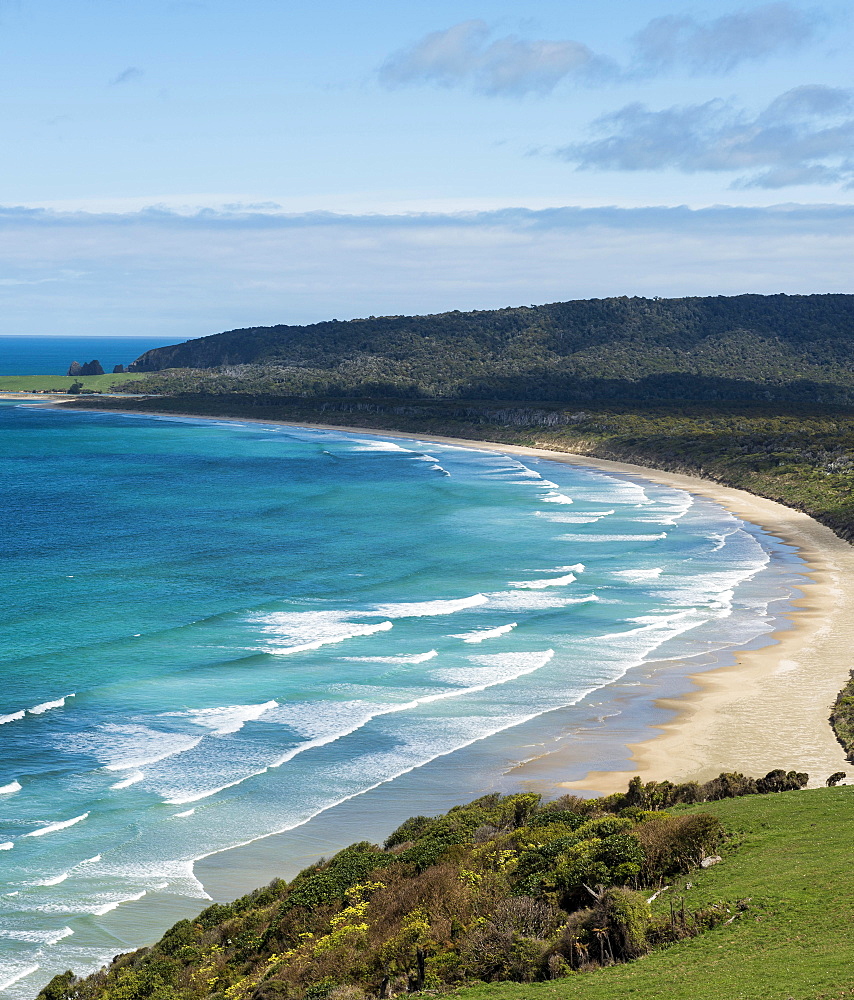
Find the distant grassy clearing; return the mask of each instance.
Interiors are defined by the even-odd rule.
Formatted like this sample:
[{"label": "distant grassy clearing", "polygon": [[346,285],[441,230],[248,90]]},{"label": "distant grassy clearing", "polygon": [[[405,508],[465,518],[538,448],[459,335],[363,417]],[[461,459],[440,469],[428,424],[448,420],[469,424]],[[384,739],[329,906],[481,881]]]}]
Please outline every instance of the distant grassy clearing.
[{"label": "distant grassy clearing", "polygon": [[104,391],[117,384],[140,380],[145,376],[141,373],[111,373],[109,374],[77,377],[41,375],[23,376],[0,376],[0,392],[19,392],[53,390],[65,393],[75,381],[82,383],[84,389]]}]

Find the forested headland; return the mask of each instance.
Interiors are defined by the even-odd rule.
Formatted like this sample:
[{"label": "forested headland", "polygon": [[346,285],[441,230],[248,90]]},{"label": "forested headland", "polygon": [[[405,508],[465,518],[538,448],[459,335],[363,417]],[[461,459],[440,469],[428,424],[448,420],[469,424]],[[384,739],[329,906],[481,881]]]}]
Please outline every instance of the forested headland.
[{"label": "forested headland", "polygon": [[145,352],[128,370],[161,373],[147,383],[147,392],[199,391],[308,396],[372,396],[432,399],[486,399],[567,402],[773,401],[854,404],[854,295],[838,295],[704,297],[673,299],[617,298],[572,301],[547,305],[420,316],[395,316],[235,330]]}]

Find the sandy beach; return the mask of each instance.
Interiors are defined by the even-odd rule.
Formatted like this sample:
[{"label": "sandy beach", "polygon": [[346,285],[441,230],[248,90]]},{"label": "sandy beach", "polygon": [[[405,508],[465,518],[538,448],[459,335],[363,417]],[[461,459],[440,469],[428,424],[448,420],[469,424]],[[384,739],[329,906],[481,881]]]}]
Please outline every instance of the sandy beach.
[{"label": "sandy beach", "polygon": [[794,604],[798,610],[789,616],[791,627],[772,634],[761,648],[734,651],[734,664],[690,675],[695,690],[678,699],[656,701],[674,714],[670,720],[655,727],[661,735],[629,746],[632,766],[626,770],[590,771],[581,781],[559,781],[560,773],[579,760],[579,746],[561,747],[560,737],[540,756],[515,767],[509,774],[528,786],[606,793],[623,789],[635,773],[645,780],[706,780],[725,770],[758,775],[780,766],[809,772],[812,785],[821,785],[833,771],[851,769],[829,725],[828,714],[854,663],[854,547],[807,515],[770,500],[697,477],[664,472],[650,468],[546,449],[354,427],[317,426],[327,429],[431,441],[547,459],[637,478],[682,489],[713,501],[794,547],[807,565],[811,584]]},{"label": "sandy beach", "polygon": [[[553,712],[454,755],[453,763],[441,758],[392,783],[374,788],[294,829],[202,858],[195,863],[194,873],[214,900],[226,901],[265,883],[274,875],[288,878],[323,854],[328,856],[360,837],[380,841],[408,815],[440,812],[489,790],[535,790],[551,798],[565,791],[600,794],[623,789],[634,773],[646,780],[704,780],[728,769],[758,776],[777,766],[809,772],[812,785],[821,785],[835,770],[852,771],[828,723],[830,707],[849,675],[854,634],[854,548],[810,517],[772,501],[702,479],[546,449],[370,428],[234,418],[235,423],[273,424],[430,442],[552,460],[679,488],[713,501],[792,547],[804,562],[809,582],[788,613],[777,613],[784,627],[757,641],[753,649],[723,651],[712,660],[648,663],[575,706]],[[101,921],[119,937],[137,941],[165,928],[156,896]],[[176,914],[194,906],[194,900],[175,900]]]},{"label": "sandy beach", "polygon": [[543,749],[507,772],[518,784],[553,794],[562,789],[604,794],[623,789],[635,773],[645,780],[706,780],[725,770],[760,775],[777,766],[809,772],[812,785],[821,785],[835,770],[852,770],[828,723],[829,712],[854,663],[854,547],[807,515],[776,502],[705,479],[548,449],[363,427],[233,418],[238,423],[252,422],[418,440],[547,459],[672,486],[713,501],[792,546],[807,565],[806,575],[812,581],[787,617],[789,626],[768,636],[761,648],[731,651],[734,662],[694,673],[687,662],[683,672],[689,675],[693,690],[675,699],[656,699],[656,707],[668,710],[668,720],[654,726],[658,734],[641,742],[624,744],[630,764],[625,770],[590,770],[581,780],[565,781],[560,776],[584,763],[584,746],[557,735],[544,744]]}]

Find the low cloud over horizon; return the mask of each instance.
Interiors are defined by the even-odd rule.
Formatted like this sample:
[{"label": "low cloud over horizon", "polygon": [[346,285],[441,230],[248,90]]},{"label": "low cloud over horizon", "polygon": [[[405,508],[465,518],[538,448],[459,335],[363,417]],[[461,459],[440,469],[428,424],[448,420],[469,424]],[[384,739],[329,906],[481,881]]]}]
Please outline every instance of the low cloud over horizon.
[{"label": "low cloud over horizon", "polygon": [[285,214],[210,210],[184,216],[160,209],[121,214],[63,213],[37,209],[0,208],[0,334],[146,334],[182,340],[240,327],[365,316],[477,309],[619,295],[674,296],[755,293],[851,292],[850,260],[854,254],[854,206],[781,205],[774,208],[567,208],[400,215]]}]

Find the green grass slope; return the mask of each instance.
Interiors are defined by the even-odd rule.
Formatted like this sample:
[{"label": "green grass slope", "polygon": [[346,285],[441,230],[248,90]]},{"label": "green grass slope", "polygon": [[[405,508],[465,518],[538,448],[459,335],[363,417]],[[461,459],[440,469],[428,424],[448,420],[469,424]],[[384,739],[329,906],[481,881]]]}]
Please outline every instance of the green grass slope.
[{"label": "green grass slope", "polygon": [[65,393],[74,382],[81,382],[85,390],[106,391],[119,384],[137,381],[145,377],[141,374],[129,373],[111,374],[72,377],[43,375],[17,376],[10,375],[0,376],[0,392],[37,392],[54,390]]},{"label": "green grass slope", "polygon": [[[854,995],[854,785],[845,787],[730,799],[695,807],[716,815],[736,837],[719,865],[686,877],[656,901],[658,911],[684,899],[691,909],[727,900],[737,918],[698,936],[635,961],[538,985],[501,984],[461,990],[460,1000],[615,1000],[626,997],[663,1000],[831,1000]],[[744,913],[732,905],[739,900],[750,900]],[[683,892],[686,882],[693,882],[693,888]]]}]

